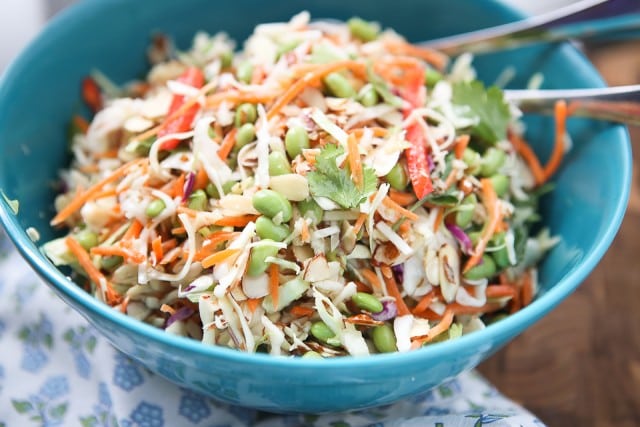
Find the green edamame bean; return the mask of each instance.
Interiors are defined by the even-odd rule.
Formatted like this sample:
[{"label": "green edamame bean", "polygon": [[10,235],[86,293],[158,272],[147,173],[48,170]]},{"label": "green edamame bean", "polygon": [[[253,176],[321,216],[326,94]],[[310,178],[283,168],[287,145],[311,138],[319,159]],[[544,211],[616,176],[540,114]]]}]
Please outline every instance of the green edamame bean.
[{"label": "green edamame bean", "polygon": [[330,340],[336,335],[334,333],[323,321],[319,321],[312,324],[310,331],[311,335],[322,342],[326,343]]},{"label": "green edamame bean", "polygon": [[239,81],[247,84],[251,82],[253,73],[253,65],[248,61],[244,61],[237,66],[236,72],[236,76]]},{"label": "green edamame bean", "polygon": [[505,195],[509,189],[510,181],[509,177],[503,174],[495,174],[489,178],[498,197],[501,197]]},{"label": "green edamame bean", "polygon": [[[248,263],[247,274],[253,277],[257,276],[265,272],[269,265],[269,264],[264,261],[267,257],[271,256],[275,257],[277,254],[279,249],[277,247],[270,245],[259,245],[261,246],[256,246],[251,249],[250,259]],[[268,241],[268,238],[263,241]]]},{"label": "green edamame bean", "polygon": [[482,233],[479,231],[471,231],[473,232],[469,232],[468,235],[473,245],[476,246],[480,238]]},{"label": "green edamame bean", "polygon": [[287,158],[285,154],[279,151],[274,151],[269,154],[269,176],[275,176],[282,175],[291,173],[290,165]]},{"label": "green edamame bean", "polygon": [[385,177],[390,186],[395,189],[401,191],[405,189],[408,185],[409,179],[408,175],[404,167],[401,163],[397,163]]},{"label": "green edamame bean", "polygon": [[396,340],[394,332],[392,328],[389,324],[385,323],[385,324],[378,326],[374,327],[372,331],[372,339],[375,347],[379,352],[384,353],[393,352],[397,351]]},{"label": "green edamame bean", "polygon": [[343,75],[338,72],[335,72],[328,75],[324,78],[324,82],[327,87],[332,94],[337,97],[342,98],[351,98],[356,96],[356,92],[350,82]]},{"label": "green edamame bean", "polygon": [[477,174],[479,171],[481,166],[482,158],[480,154],[472,149],[469,148],[465,148],[462,159],[467,165],[469,169],[469,173],[473,175]]},{"label": "green edamame bean", "polygon": [[277,50],[276,57],[279,59],[282,55],[287,53],[295,49],[300,43],[300,42],[296,40],[292,40],[279,46]]},{"label": "green edamame bean", "polygon": [[363,310],[373,313],[377,313],[381,312],[384,308],[381,302],[377,298],[370,294],[363,292],[358,292],[352,296],[352,300],[357,307]]},{"label": "green edamame bean", "polygon": [[290,128],[289,128],[285,136],[285,146],[287,153],[291,159],[295,158],[297,155],[301,154],[303,149],[309,148],[309,137],[308,133],[304,127],[300,126],[295,126]]},{"label": "green edamame bean", "polygon": [[230,50],[228,50],[221,53],[220,58],[221,64],[221,68],[227,68],[231,66],[232,65],[233,57],[233,52]]},{"label": "green edamame bean", "polygon": [[322,208],[317,204],[313,198],[309,198],[297,203],[298,208],[300,212],[301,216],[311,219],[314,225],[319,223],[322,221],[324,212]]},{"label": "green edamame bean", "polygon": [[124,260],[123,257],[117,256],[106,256],[101,258],[100,262],[101,266],[101,268],[107,271],[112,271],[116,269],[117,267],[121,265]]},{"label": "green edamame bean", "polygon": [[149,203],[146,208],[145,213],[149,218],[154,218],[161,214],[162,212],[166,207],[166,206],[164,201],[160,199],[155,199]]},{"label": "green edamame bean", "polygon": [[357,17],[349,19],[347,23],[352,36],[365,42],[368,42],[376,39],[378,35],[379,31],[379,27],[376,23],[369,22]]},{"label": "green edamame bean", "polygon": [[264,216],[260,216],[256,221],[256,232],[261,239],[268,239],[279,242],[283,241],[290,233],[289,227],[283,224],[277,225],[272,221],[268,218]]},{"label": "green edamame bean", "polygon": [[[502,269],[507,267],[511,264],[509,258],[507,247],[503,247],[498,250],[491,253],[491,255],[496,264],[498,268]],[[501,232],[495,234],[491,241],[491,245],[496,246],[501,246],[505,245],[505,233]]]},{"label": "green edamame bean", "polygon": [[99,241],[98,236],[95,232],[85,229],[78,233],[75,237],[79,244],[87,251],[94,247],[98,245]]},{"label": "green edamame bean", "polygon": [[471,223],[477,201],[475,194],[469,194],[461,201],[463,209],[458,210],[455,215],[456,224],[461,228],[465,228]]},{"label": "green edamame bean", "polygon": [[304,358],[319,359],[323,359],[323,357],[318,353],[314,351],[308,351],[301,357]]},{"label": "green edamame bean", "polygon": [[202,190],[196,190],[189,196],[188,201],[188,207],[191,209],[200,211],[205,210],[208,200],[207,194]]},{"label": "green edamame bean", "polygon": [[246,123],[254,123],[257,118],[257,111],[255,105],[248,103],[243,103],[238,106],[236,110],[235,117],[235,126],[239,128],[241,126]]},{"label": "green edamame bean", "polygon": [[255,127],[253,123],[244,123],[237,131],[235,143],[234,148],[235,150],[239,150],[246,145],[252,142],[255,138],[256,133],[255,132]]},{"label": "green edamame bean", "polygon": [[[215,199],[219,199],[220,195],[217,188],[213,183],[209,182],[205,188],[205,191],[208,196]],[[228,181],[222,184],[222,188],[225,194],[231,193],[232,189],[237,183],[237,181]]]},{"label": "green edamame bean", "polygon": [[425,83],[428,87],[432,87],[436,85],[440,80],[442,80],[443,76],[440,72],[435,69],[431,67],[427,67],[426,71],[425,72]]},{"label": "green edamame bean", "polygon": [[482,175],[487,177],[495,174],[502,166],[506,160],[506,156],[505,152],[493,147],[489,147],[482,158],[480,172]]},{"label": "green edamame bean", "polygon": [[310,57],[310,62],[316,64],[323,64],[342,60],[344,58],[336,52],[334,48],[330,47],[330,45],[323,43],[313,45],[312,51]]},{"label": "green edamame bean", "polygon": [[367,87],[362,90],[359,95],[359,100],[362,105],[366,107],[371,107],[378,104],[379,98],[377,91],[372,87],[374,86],[367,85]]},{"label": "green edamame bean", "polygon": [[482,258],[482,262],[473,267],[468,271],[464,275],[465,278],[472,280],[477,280],[485,278],[490,278],[496,274],[496,265],[494,261],[490,256],[485,254]]},{"label": "green edamame bean", "polygon": [[292,216],[292,207],[290,202],[286,198],[276,191],[264,189],[266,190],[260,190],[254,194],[252,201],[253,207],[261,213],[271,218],[272,218],[281,213],[283,222],[286,222],[290,220]]}]

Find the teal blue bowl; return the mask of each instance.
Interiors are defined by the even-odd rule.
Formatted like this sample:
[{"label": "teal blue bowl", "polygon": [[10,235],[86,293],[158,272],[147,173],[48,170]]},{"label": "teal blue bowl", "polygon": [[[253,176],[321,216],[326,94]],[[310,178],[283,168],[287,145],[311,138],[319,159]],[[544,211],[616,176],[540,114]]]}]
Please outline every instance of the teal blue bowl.
[{"label": "teal blue bowl", "polygon": [[[114,346],[159,374],[180,385],[233,404],[273,411],[320,412],[349,410],[386,404],[428,389],[470,369],[541,318],[577,288],[602,257],[618,229],[626,207],[631,177],[631,150],[626,128],[587,120],[571,120],[569,129],[575,143],[556,177],[557,189],[543,201],[544,224],[563,239],[549,254],[540,269],[541,294],[531,305],[507,319],[461,338],[407,353],[327,360],[294,359],[242,353],[173,336],[121,314],[89,296],[50,263],[28,237],[24,229],[35,227],[42,236],[41,244],[57,235],[47,224],[53,214],[54,180],[69,160],[66,137],[67,120],[80,108],[79,81],[93,69],[98,69],[120,83],[141,75],[145,69],[145,49],[154,31],[169,33],[181,47],[187,47],[196,30],[225,31],[238,40],[243,40],[257,23],[287,19],[304,7],[316,18],[328,17],[342,19],[357,15],[391,26],[413,40],[427,39],[501,23],[518,18],[515,12],[495,2],[470,0],[387,0],[369,1],[317,0],[304,2],[247,0],[220,2],[201,0],[112,0],[108,1],[86,0],[57,17],[7,70],[0,83],[0,188],[9,198],[20,200],[19,214],[14,214],[4,199],[0,201],[0,219],[19,251],[50,287],[101,332]],[[545,87],[603,87],[603,82],[586,58],[568,45],[538,45],[529,48],[477,58],[476,64],[480,77],[490,83],[508,65],[517,71],[511,86],[522,88],[534,73],[543,72]],[[541,158],[546,158],[552,144],[553,123],[547,117],[528,118],[528,136]]]}]

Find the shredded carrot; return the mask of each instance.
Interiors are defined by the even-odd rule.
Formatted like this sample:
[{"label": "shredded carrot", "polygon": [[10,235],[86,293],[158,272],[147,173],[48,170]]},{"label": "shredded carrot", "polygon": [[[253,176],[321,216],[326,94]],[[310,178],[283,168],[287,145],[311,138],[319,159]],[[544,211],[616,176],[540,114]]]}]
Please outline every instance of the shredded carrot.
[{"label": "shredded carrot", "polygon": [[166,304],[162,304],[160,308],[160,311],[164,313],[168,313],[171,315],[173,315],[174,314],[176,310],[172,307]]},{"label": "shredded carrot", "polygon": [[493,303],[488,303],[482,306],[478,307],[468,306],[457,303],[452,303],[447,306],[447,308],[453,311],[457,315],[468,315],[488,313],[494,312],[504,307],[501,304]]},{"label": "shredded carrot", "polygon": [[362,189],[364,182],[363,173],[360,155],[357,138],[353,134],[348,136],[347,143],[349,166],[351,170],[351,174],[353,181],[357,188]]},{"label": "shredded carrot", "polygon": [[355,281],[356,287],[357,292],[365,292],[370,293],[372,289],[372,287],[360,281]]},{"label": "shredded carrot", "polygon": [[108,190],[104,190],[96,192],[90,199],[91,200],[95,200],[103,198],[115,196],[117,193],[116,194],[116,189],[106,189]]},{"label": "shredded carrot", "polygon": [[457,159],[462,159],[464,154],[464,152],[468,145],[470,141],[470,136],[467,134],[458,137],[455,141],[455,143],[454,154]]},{"label": "shredded carrot", "polygon": [[454,170],[451,170],[451,171],[447,177],[444,184],[444,188],[447,189],[453,185],[456,181],[457,175],[455,168]]},{"label": "shredded carrot", "polygon": [[161,236],[157,236],[152,242],[152,249],[155,256],[156,262],[160,262],[163,258],[164,257],[164,253],[162,245],[162,240]]},{"label": "shredded carrot", "polygon": [[352,135],[359,139],[364,135],[365,131],[371,131],[375,137],[383,138],[387,136],[389,132],[388,129],[381,127],[367,127],[363,128],[357,128],[349,130],[347,134]]},{"label": "shredded carrot", "polygon": [[215,225],[222,226],[244,227],[250,222],[255,221],[258,217],[258,215],[247,214],[247,215],[238,216],[234,217],[228,217],[222,218],[214,222]]},{"label": "shredded carrot", "polygon": [[235,127],[227,133],[224,138],[222,142],[218,151],[218,155],[222,160],[226,160],[229,154],[235,145],[237,130],[239,129]]},{"label": "shredded carrot", "polygon": [[310,233],[308,225],[305,219],[301,223],[301,240],[306,243],[310,242]]},{"label": "shredded carrot", "polygon": [[415,316],[427,310],[429,306],[433,300],[435,295],[434,296],[433,290],[422,297],[418,304],[413,308],[412,312]]},{"label": "shredded carrot", "polygon": [[361,274],[370,284],[374,290],[378,290],[382,289],[382,284],[379,279],[377,275],[371,270],[363,268],[363,269],[359,270]]},{"label": "shredded carrot", "polygon": [[134,239],[139,237],[142,231],[143,227],[142,223],[139,220],[135,219],[133,221],[125,233],[122,238],[122,240],[127,240]]},{"label": "shredded carrot", "polygon": [[412,204],[417,200],[414,194],[410,193],[400,192],[394,189],[390,189],[388,197],[399,205],[402,206],[408,206]]},{"label": "shredded carrot", "polygon": [[164,241],[163,240],[162,247],[163,252],[167,252],[177,246],[177,241],[175,238],[171,238],[173,239],[169,239]]},{"label": "shredded carrot", "polygon": [[533,284],[531,274],[528,270],[524,275],[522,279],[521,296],[521,302],[523,307],[528,305],[532,302],[533,298]]},{"label": "shredded carrot", "polygon": [[418,47],[402,40],[389,40],[385,42],[386,48],[393,53],[407,55],[422,59],[441,71],[447,64],[449,60],[447,56],[435,50],[423,47]]},{"label": "shredded carrot", "polygon": [[118,158],[119,149],[111,149],[113,150],[108,150],[104,152],[100,153],[97,153],[93,156],[97,159]]},{"label": "shredded carrot", "polygon": [[78,115],[74,115],[72,119],[72,122],[75,127],[84,134],[86,134],[88,130],[89,126],[89,124],[87,120],[83,117]]},{"label": "shredded carrot", "polygon": [[93,263],[89,255],[81,245],[72,237],[68,236],[65,240],[66,245],[76,258],[78,262],[87,274],[91,281],[97,286],[104,291],[107,303],[112,306],[116,305],[121,301],[122,297],[117,294],[105,277]]},{"label": "shredded carrot", "polygon": [[383,274],[383,279],[386,285],[389,295],[395,299],[399,316],[410,314],[410,311],[403,299],[400,292],[390,267],[386,266],[381,266],[381,270]]},{"label": "shredded carrot", "polygon": [[555,144],[549,160],[544,168],[544,174],[545,180],[548,180],[557,170],[561,162],[564,155],[564,141],[566,133],[567,105],[565,101],[562,100],[555,103],[555,121],[556,125],[555,136]]},{"label": "shredded carrot", "polygon": [[123,165],[117,169],[110,175],[103,179],[81,194],[77,195],[70,203],[58,212],[56,216],[52,219],[50,223],[53,227],[61,224],[68,218],[81,208],[96,193],[102,190],[104,186],[116,181],[136,166],[137,166],[149,161],[146,157],[145,159],[137,159]]},{"label": "shredded carrot", "polygon": [[497,226],[500,221],[502,216],[499,201],[496,193],[491,182],[488,178],[483,178],[481,181],[483,203],[486,209],[488,216],[487,221],[482,231],[481,236],[473,252],[473,255],[469,258],[464,267],[463,272],[464,273],[468,271],[480,262],[484,253],[486,247],[493,235]]},{"label": "shredded carrot", "polygon": [[207,171],[204,170],[204,168],[200,168],[196,173],[196,177],[194,182],[193,183],[193,189],[196,190],[201,190],[205,188],[209,182],[209,175],[207,175]]},{"label": "shredded carrot", "polygon": [[243,93],[236,90],[231,90],[227,91],[221,92],[208,96],[206,100],[206,107],[209,108],[217,107],[224,102],[228,104],[236,105],[241,103],[264,104],[268,103],[277,96],[277,92],[251,93]]},{"label": "shredded carrot", "polygon": [[364,73],[365,69],[365,64],[351,60],[344,60],[335,62],[317,67],[312,71],[307,72],[303,77],[299,79],[293,84],[274,102],[267,114],[267,119],[270,120],[280,112],[283,107],[287,105],[309,85],[318,81],[331,73],[345,68],[357,72]]},{"label": "shredded carrot", "polygon": [[260,298],[250,298],[246,300],[249,311],[253,314],[262,301],[264,299]]},{"label": "shredded carrot", "polygon": [[225,261],[231,258],[235,258],[240,252],[240,249],[224,249],[213,254],[205,258],[201,263],[204,268],[208,268]]},{"label": "shredded carrot", "polygon": [[294,305],[296,306],[291,307],[290,312],[293,315],[297,317],[311,317],[314,313],[314,308],[298,305]]},{"label": "shredded carrot", "polygon": [[513,287],[509,285],[491,285],[486,287],[486,298],[494,298],[513,297],[515,293]]},{"label": "shredded carrot", "polygon": [[221,231],[212,233],[205,241],[202,247],[195,255],[194,260],[196,261],[200,261],[212,254],[220,243],[230,240],[238,236],[241,233],[235,232],[226,232]]},{"label": "shredded carrot", "polygon": [[436,215],[433,226],[433,231],[436,232],[438,231],[442,224],[444,219],[444,209],[442,208],[436,208],[438,209]]},{"label": "shredded carrot", "polygon": [[510,140],[515,149],[527,164],[532,174],[537,185],[539,185],[545,182],[545,174],[540,162],[532,148],[528,145],[524,139],[515,133],[510,132]]},{"label": "shredded carrot", "polygon": [[418,337],[412,340],[411,347],[412,349],[416,349],[425,343],[430,341],[439,335],[447,331],[451,326],[453,322],[454,317],[454,313],[451,309],[447,309],[445,312],[441,321],[429,330],[428,334],[421,337]]},{"label": "shredded carrot", "polygon": [[384,206],[397,212],[400,216],[412,221],[416,221],[419,218],[417,214],[404,208],[388,196],[384,196],[386,197],[381,201]]},{"label": "shredded carrot", "polygon": [[279,299],[279,268],[277,264],[269,264],[269,290],[272,300],[273,307],[278,307]]},{"label": "shredded carrot", "polygon": [[171,232],[172,235],[179,235],[186,234],[186,230],[184,226],[180,226],[172,229]]},{"label": "shredded carrot", "polygon": [[130,302],[130,298],[129,296],[125,296],[125,297],[121,304],[120,305],[120,310],[123,314],[127,314],[127,310],[129,302]]},{"label": "shredded carrot", "polygon": [[358,234],[364,223],[368,217],[368,215],[364,213],[360,213],[354,225],[354,230],[353,230],[355,234]]},{"label": "shredded carrot", "polygon": [[185,174],[183,173],[173,182],[171,193],[172,191],[172,197],[178,197],[183,198],[185,179]]}]

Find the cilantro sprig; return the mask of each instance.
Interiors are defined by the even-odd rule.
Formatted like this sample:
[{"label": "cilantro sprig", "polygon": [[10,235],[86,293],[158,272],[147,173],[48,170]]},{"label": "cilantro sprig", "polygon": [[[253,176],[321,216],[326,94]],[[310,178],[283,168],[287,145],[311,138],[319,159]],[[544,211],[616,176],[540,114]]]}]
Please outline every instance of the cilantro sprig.
[{"label": "cilantro sprig", "polygon": [[468,111],[467,117],[477,119],[477,124],[473,126],[471,130],[472,134],[487,143],[493,145],[498,141],[506,138],[508,125],[511,119],[511,115],[509,107],[500,88],[493,86],[486,89],[483,83],[477,80],[469,82],[460,82],[453,84],[452,103],[458,106],[466,106]]},{"label": "cilantro sprig", "polygon": [[315,197],[324,197],[330,199],[345,209],[355,208],[365,201],[367,197],[376,190],[377,180],[375,173],[370,167],[363,166],[363,184],[362,189],[358,188],[351,178],[348,170],[338,167],[336,159],[344,154],[343,148],[333,144],[327,144],[315,158],[315,170],[308,173],[307,177],[311,194]]}]

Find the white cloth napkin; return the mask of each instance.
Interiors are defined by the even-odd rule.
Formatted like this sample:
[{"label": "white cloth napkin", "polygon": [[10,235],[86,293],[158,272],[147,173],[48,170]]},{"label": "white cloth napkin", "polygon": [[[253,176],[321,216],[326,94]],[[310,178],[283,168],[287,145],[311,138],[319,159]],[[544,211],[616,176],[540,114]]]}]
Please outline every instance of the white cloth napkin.
[{"label": "white cloth napkin", "polygon": [[152,373],[111,346],[87,321],[56,297],[26,264],[0,229],[0,427],[24,426],[141,427],[228,427],[245,426],[268,427],[290,426],[371,427],[416,427],[543,426],[532,414],[503,396],[475,372],[464,373],[457,378],[426,393],[387,406],[355,412],[323,415],[276,415],[230,406],[179,387]]}]

